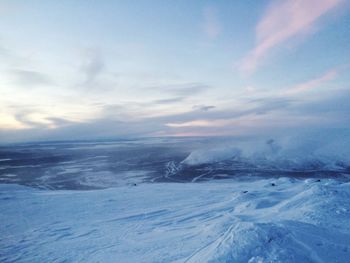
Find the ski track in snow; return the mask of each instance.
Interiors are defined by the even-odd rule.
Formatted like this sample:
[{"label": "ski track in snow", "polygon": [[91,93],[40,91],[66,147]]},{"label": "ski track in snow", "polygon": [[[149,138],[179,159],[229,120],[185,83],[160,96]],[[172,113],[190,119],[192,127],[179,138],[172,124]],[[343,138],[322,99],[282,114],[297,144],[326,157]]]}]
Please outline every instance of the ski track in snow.
[{"label": "ski track in snow", "polygon": [[179,183],[164,183],[146,184],[91,191],[54,191],[40,190],[14,185],[0,185],[0,262],[189,262],[337,262],[350,262],[350,184],[331,179],[323,179],[319,182],[315,179],[274,178],[270,179],[241,180],[237,179],[212,182],[177,184]]}]

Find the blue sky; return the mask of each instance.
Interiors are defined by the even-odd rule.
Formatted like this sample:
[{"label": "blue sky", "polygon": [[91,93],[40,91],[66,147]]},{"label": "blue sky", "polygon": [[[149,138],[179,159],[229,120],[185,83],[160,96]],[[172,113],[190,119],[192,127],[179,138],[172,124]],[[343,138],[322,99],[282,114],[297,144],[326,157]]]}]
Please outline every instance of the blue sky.
[{"label": "blue sky", "polygon": [[136,136],[251,135],[285,131],[290,129],[335,127],[340,128],[350,127],[350,107],[348,103],[350,96],[350,6],[347,0],[264,0],[260,1],[0,1],[0,142],[39,140],[84,139]]}]

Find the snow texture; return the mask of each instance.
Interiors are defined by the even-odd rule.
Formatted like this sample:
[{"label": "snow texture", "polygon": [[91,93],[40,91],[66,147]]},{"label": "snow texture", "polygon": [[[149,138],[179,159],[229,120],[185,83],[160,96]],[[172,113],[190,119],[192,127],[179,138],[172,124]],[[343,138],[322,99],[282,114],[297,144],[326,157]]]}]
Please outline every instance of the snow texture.
[{"label": "snow texture", "polygon": [[87,191],[58,190],[54,191],[34,189],[16,185],[0,185],[0,262],[184,262],[350,262],[350,183],[333,179],[297,179],[280,177],[268,179],[257,178],[214,181],[198,183],[157,183]]}]

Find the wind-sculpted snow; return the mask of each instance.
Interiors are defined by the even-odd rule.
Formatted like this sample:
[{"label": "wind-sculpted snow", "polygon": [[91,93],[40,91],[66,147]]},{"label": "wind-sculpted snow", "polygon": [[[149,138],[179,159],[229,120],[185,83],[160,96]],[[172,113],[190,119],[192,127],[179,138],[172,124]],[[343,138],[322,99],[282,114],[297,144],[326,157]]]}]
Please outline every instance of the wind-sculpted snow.
[{"label": "wind-sculpted snow", "polygon": [[0,185],[0,262],[181,262],[314,262],[348,262],[350,255],[350,184],[333,179],[252,178],[250,179],[236,179],[187,184],[169,183],[147,184],[89,191],[57,191],[41,190],[13,185]]}]

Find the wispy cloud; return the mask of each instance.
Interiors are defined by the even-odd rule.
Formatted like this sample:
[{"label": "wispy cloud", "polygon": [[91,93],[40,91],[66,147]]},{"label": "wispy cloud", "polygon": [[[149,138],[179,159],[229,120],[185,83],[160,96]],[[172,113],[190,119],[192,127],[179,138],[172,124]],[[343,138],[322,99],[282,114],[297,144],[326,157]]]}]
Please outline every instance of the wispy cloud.
[{"label": "wispy cloud", "polygon": [[328,127],[332,125],[339,127],[347,126],[349,122],[349,103],[350,93],[348,89],[330,91],[327,96],[318,97],[311,100],[296,100],[280,97],[272,97],[246,101],[247,109],[236,108],[221,110],[214,109],[209,111],[194,110],[181,114],[147,118],[121,118],[117,116],[127,110],[117,106],[109,109],[116,115],[105,114],[94,119],[87,120],[83,122],[75,122],[62,118],[52,118],[40,112],[27,110],[16,114],[16,120],[25,125],[26,129],[0,129],[0,142],[31,140],[85,139],[98,138],[108,138],[122,136],[173,135],[178,136],[203,135],[235,135],[250,134],[254,135],[268,134],[279,129],[296,128]]},{"label": "wispy cloud", "polygon": [[173,94],[180,97],[185,96],[189,96],[198,94],[203,92],[208,89],[209,89],[209,86],[205,84],[193,82],[194,83],[186,83],[169,85],[165,85],[149,87],[147,89],[160,92],[163,93],[170,94],[168,93]]},{"label": "wispy cloud", "polygon": [[102,56],[99,51],[98,51],[94,49],[91,49],[87,50],[85,55],[83,64],[81,69],[83,74],[84,74],[84,79],[82,85],[85,87],[89,88],[95,85],[96,85],[96,81],[98,77],[103,71],[105,67],[105,63]]},{"label": "wispy cloud", "polygon": [[289,107],[293,104],[294,100],[287,98],[263,98],[259,100],[252,100],[245,103],[246,108],[234,108],[222,110],[216,110],[212,107],[210,111],[197,108],[193,111],[175,115],[166,116],[158,119],[166,123],[166,126],[174,128],[195,127],[222,127],[234,122],[235,123],[237,119],[245,118],[251,116],[267,115],[268,113],[277,112],[281,111]]},{"label": "wispy cloud", "polygon": [[215,106],[211,105],[194,105],[192,108],[196,110],[205,111],[205,112],[216,108]]},{"label": "wispy cloud", "polygon": [[58,128],[77,123],[63,118],[57,117],[48,117],[48,116],[45,112],[38,110],[28,108],[30,109],[25,110],[21,110],[17,109],[17,113],[13,114],[16,121],[20,124],[22,128],[29,129],[47,129]]},{"label": "wispy cloud", "polygon": [[161,99],[155,100],[150,103],[151,105],[155,105],[170,104],[177,103],[182,101],[186,98],[182,97],[175,97],[173,98]]},{"label": "wispy cloud", "polygon": [[213,127],[216,122],[217,121],[201,120],[196,120],[192,121],[179,123],[167,123],[166,126],[174,128],[192,127]]},{"label": "wispy cloud", "polygon": [[14,83],[18,86],[22,88],[42,86],[54,85],[54,83],[51,79],[50,77],[43,73],[37,71],[20,69],[13,69],[15,70],[10,70],[10,74],[12,75]]},{"label": "wispy cloud", "polygon": [[286,90],[285,94],[288,95],[294,95],[307,91],[309,91],[321,86],[326,83],[334,79],[338,75],[338,71],[334,69],[327,71],[326,73],[321,76],[299,84],[292,87],[287,90]]},{"label": "wispy cloud", "polygon": [[313,27],[316,21],[318,21],[320,17],[324,15],[344,1],[345,0],[288,0],[284,1],[274,1],[266,10],[265,14],[256,27],[256,46],[243,60],[240,66],[240,68],[243,72],[250,73],[254,71],[260,62],[270,50],[283,43],[289,39],[309,32]]},{"label": "wispy cloud", "polygon": [[176,121],[172,121],[176,118],[169,118],[170,121],[165,124],[168,128],[168,133],[181,134],[212,135],[232,135],[241,134],[261,135],[265,133],[270,134],[274,132],[284,132],[289,128],[308,129],[327,127],[340,128],[347,127],[349,122],[349,99],[350,93],[348,89],[338,90],[331,92],[326,96],[315,98],[311,100],[291,100],[280,98],[264,98],[249,102],[257,106],[249,110],[233,110],[225,112],[219,112],[214,115],[192,115],[193,119],[189,120],[184,116],[181,121],[179,117]]}]

